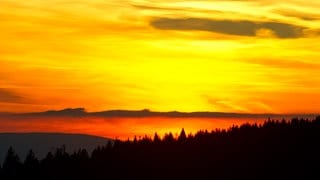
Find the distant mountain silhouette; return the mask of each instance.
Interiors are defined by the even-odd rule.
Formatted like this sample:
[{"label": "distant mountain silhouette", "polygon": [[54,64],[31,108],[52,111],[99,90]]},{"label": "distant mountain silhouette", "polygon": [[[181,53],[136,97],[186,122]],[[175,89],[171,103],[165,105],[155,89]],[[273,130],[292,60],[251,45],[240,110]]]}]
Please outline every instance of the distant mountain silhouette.
[{"label": "distant mountain silhouette", "polygon": [[15,115],[32,116],[82,116],[87,115],[87,113],[84,108],[65,108],[67,109],[57,110],[51,110],[43,112],[35,112],[27,113],[17,114]]},{"label": "distant mountain silhouette", "polygon": [[229,118],[282,118],[303,117],[307,118],[310,117],[315,117],[317,114],[278,114],[266,113],[262,114],[240,113],[218,112],[203,111],[199,112],[181,112],[177,111],[161,112],[151,111],[147,109],[139,110],[111,110],[96,112],[88,112],[83,108],[69,108],[61,110],[52,110],[43,112],[23,113],[10,114],[6,113],[2,115],[7,116],[9,115],[26,117],[31,116],[69,116],[76,117],[83,116],[114,117],[201,117],[206,118],[215,117],[220,118],[218,117]]},{"label": "distant mountain silhouette", "polygon": [[94,136],[79,134],[73,134],[51,133],[0,133],[0,165],[3,161],[6,153],[10,146],[14,148],[20,158],[24,159],[28,151],[31,149],[35,152],[36,156],[40,158],[44,158],[47,153],[56,149],[65,144],[67,152],[71,153],[80,149],[81,148],[85,148],[90,152],[98,146],[102,146],[107,144],[112,139],[107,139],[102,137]]}]

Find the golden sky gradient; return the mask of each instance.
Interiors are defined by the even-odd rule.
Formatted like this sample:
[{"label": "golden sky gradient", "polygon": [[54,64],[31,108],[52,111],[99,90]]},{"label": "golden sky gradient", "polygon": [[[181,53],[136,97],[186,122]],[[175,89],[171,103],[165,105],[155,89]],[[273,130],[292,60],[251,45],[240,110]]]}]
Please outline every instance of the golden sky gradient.
[{"label": "golden sky gradient", "polygon": [[233,0],[89,0],[0,0],[0,107],[1,111],[18,112],[41,111],[51,109],[60,109],[68,107],[84,107],[89,111],[97,111],[109,109],[141,109],[146,108],[156,111],[211,111],[265,113],[317,113],[320,108],[320,10],[320,1],[290,0]]}]

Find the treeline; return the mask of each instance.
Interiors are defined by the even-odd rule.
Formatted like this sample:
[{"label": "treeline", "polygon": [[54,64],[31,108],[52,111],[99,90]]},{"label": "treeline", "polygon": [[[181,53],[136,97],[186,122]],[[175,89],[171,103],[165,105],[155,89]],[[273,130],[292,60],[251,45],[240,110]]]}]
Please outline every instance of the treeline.
[{"label": "treeline", "polygon": [[183,129],[178,137],[170,133],[161,138],[156,133],[153,138],[147,137],[130,141],[123,141],[117,140],[104,146],[96,148],[90,155],[84,148],[72,154],[68,154],[63,146],[53,152],[49,152],[45,158],[40,160],[36,158],[31,149],[23,163],[11,147],[8,152],[0,172],[0,179],[44,179],[48,180],[67,179],[149,179],[221,179],[225,180],[232,179],[303,179],[320,179],[320,116],[313,120],[301,119],[284,120],[280,121],[268,120],[263,125],[251,124],[246,124],[231,127],[227,130],[219,129],[212,131],[200,131],[193,135],[187,135]]}]

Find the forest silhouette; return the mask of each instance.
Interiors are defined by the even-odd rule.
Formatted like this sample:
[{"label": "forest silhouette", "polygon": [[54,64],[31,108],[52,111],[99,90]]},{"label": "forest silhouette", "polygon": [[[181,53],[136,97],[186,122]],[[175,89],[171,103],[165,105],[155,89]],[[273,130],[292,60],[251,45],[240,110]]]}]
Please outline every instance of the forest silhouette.
[{"label": "forest silhouette", "polygon": [[244,124],[240,126],[233,126],[228,129],[216,129],[212,131],[200,131],[195,134],[186,134],[183,128],[179,136],[175,136],[171,133],[165,134],[162,139],[157,133],[152,138],[147,136],[126,141],[116,140],[104,146],[98,146],[90,155],[85,148],[71,154],[67,153],[64,145],[53,152],[49,152],[45,158],[39,160],[31,149],[25,159],[21,160],[12,148],[9,149],[0,171],[0,179],[83,179],[160,179],[235,179],[320,179],[320,116],[312,120],[295,118],[289,121],[268,120],[261,124]]}]

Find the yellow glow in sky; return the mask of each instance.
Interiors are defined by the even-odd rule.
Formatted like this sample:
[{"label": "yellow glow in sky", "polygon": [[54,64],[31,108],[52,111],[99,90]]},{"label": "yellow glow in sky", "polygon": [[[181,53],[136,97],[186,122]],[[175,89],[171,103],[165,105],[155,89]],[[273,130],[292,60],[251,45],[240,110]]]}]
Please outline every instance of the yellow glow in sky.
[{"label": "yellow glow in sky", "polygon": [[157,111],[209,111],[267,113],[319,113],[320,105],[320,64],[319,60],[320,44],[320,2],[310,2],[299,0],[270,1],[265,0],[257,1],[156,0],[80,0],[76,1],[58,0],[31,0],[27,1],[13,0],[0,0],[0,107],[1,111],[21,112],[38,111],[71,107],[85,107],[89,112],[110,109],[142,109],[146,108]]}]

